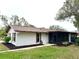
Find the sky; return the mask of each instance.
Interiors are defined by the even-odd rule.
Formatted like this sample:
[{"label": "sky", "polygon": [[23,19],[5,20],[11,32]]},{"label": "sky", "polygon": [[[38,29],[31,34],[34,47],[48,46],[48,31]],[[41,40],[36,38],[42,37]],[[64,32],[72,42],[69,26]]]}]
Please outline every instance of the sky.
[{"label": "sky", "polygon": [[[66,21],[67,22],[60,22],[55,20],[56,15],[58,11],[63,5],[63,2],[66,0],[1,0],[0,3],[0,14],[7,15],[9,17],[11,17],[13,15],[18,15],[20,17],[24,17],[27,21],[29,23],[36,26],[37,27],[46,27],[47,28],[52,25],[59,25],[68,30],[69,31],[74,31],[75,30],[75,26],[74,28],[73,24],[70,23]],[[2,23],[0,20],[0,24],[2,27]]]}]

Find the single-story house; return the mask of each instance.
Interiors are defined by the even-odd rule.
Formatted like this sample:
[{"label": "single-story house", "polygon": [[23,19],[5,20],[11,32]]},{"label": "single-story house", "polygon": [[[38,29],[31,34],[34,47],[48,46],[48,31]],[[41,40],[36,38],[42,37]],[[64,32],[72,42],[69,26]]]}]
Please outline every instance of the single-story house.
[{"label": "single-story house", "polygon": [[[57,30],[53,30],[42,28],[31,27],[25,26],[11,26],[11,27],[8,32],[8,36],[12,37],[11,38],[10,43],[14,44],[16,46],[20,46],[29,45],[42,44],[55,43],[66,41],[70,42],[74,42],[75,38],[73,37],[76,36],[77,33],[76,32],[72,32]],[[75,35],[74,36],[74,34],[75,34]]]}]

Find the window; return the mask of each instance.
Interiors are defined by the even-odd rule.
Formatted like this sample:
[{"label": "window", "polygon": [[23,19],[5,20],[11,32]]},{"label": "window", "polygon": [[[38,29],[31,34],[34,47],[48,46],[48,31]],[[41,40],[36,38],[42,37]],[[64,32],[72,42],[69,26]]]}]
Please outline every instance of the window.
[{"label": "window", "polygon": [[40,33],[36,33],[36,42],[40,42],[41,37]]},{"label": "window", "polygon": [[12,36],[14,38],[12,38],[14,42],[16,39],[16,33],[13,33]]}]

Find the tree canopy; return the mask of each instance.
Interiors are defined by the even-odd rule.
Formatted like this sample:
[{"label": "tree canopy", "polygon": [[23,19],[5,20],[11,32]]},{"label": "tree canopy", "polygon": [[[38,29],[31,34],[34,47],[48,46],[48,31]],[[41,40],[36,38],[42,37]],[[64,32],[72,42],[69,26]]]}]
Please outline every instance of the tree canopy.
[{"label": "tree canopy", "polygon": [[65,30],[65,29],[58,25],[52,25],[51,27],[50,25],[50,29],[55,30]]},{"label": "tree canopy", "polygon": [[7,35],[4,29],[4,27],[0,29],[0,37],[3,37]]},{"label": "tree canopy", "polygon": [[10,29],[10,25],[14,25],[25,26],[36,27],[28,23],[24,17],[19,17],[16,15],[11,16],[13,17],[8,17],[4,15],[0,15],[0,18],[3,23],[4,27],[0,29],[0,36],[5,36],[6,35],[8,30]]},{"label": "tree canopy", "polygon": [[66,20],[68,17],[70,19],[73,15],[75,20],[72,20],[76,28],[77,27],[79,30],[79,0],[66,0],[64,3],[64,4],[61,8],[57,14],[56,19],[59,20]]}]

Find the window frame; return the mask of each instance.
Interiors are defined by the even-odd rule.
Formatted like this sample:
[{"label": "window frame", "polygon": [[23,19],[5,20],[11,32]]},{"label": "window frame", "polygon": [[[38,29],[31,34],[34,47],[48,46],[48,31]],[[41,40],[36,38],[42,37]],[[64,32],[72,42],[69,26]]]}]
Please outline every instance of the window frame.
[{"label": "window frame", "polygon": [[16,33],[12,33],[12,39],[15,43],[16,39]]},{"label": "window frame", "polygon": [[40,42],[41,38],[41,33],[36,33],[36,43]]}]

